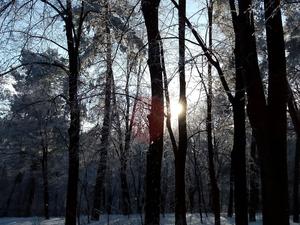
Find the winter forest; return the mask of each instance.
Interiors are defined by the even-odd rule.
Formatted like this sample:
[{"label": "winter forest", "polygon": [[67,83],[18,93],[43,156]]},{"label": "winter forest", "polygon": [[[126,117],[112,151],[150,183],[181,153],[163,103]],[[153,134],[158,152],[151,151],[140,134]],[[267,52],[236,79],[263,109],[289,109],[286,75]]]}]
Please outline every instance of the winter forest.
[{"label": "winter forest", "polygon": [[77,225],[130,225],[234,225],[280,225],[299,224],[300,138],[300,2],[295,0],[66,0],[0,0],[0,225]]}]

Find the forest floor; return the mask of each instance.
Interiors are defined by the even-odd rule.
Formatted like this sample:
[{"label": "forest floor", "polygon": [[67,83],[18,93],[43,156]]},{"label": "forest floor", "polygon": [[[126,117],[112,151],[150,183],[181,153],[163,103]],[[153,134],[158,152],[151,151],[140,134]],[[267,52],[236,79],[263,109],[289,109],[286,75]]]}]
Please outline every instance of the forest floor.
[{"label": "forest floor", "polygon": [[[52,218],[48,220],[38,217],[29,217],[25,218],[17,217],[8,217],[4,218],[0,218],[0,225],[64,225],[64,218]],[[141,220],[141,215],[130,215],[129,217],[120,215],[111,215],[109,216],[102,216],[98,222],[91,222],[90,225],[142,225]],[[199,214],[187,214],[187,225],[201,225],[199,224],[208,225],[213,225],[214,219],[212,215],[207,216],[203,216],[203,223],[201,223]],[[161,225],[174,225],[174,214],[167,214],[161,217]],[[228,218],[222,215],[221,220],[221,225],[234,225],[234,218]],[[249,225],[261,225],[262,223],[261,219],[258,219],[258,221],[249,223]],[[84,218],[80,225],[88,225]],[[290,225],[296,225],[297,223],[290,222]]]}]

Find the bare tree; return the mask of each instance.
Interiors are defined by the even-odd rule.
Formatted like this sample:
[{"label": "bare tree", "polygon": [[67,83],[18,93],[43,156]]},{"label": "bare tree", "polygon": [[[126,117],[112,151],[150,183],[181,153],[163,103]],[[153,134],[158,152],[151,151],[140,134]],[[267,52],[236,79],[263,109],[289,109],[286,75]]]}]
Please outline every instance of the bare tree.
[{"label": "bare tree", "polygon": [[109,23],[109,19],[108,15],[109,13],[110,7],[108,2],[106,2],[105,7],[105,20],[106,42],[106,68],[105,91],[105,99],[104,114],[103,125],[101,131],[101,141],[99,151],[100,158],[97,171],[95,188],[94,191],[94,199],[92,213],[92,220],[99,220],[101,203],[101,199],[103,195],[104,191],[104,185],[106,173],[107,165],[107,158],[109,142],[108,143],[111,127],[111,113],[112,109],[111,104],[111,93],[113,76],[112,65],[112,47],[110,30]]},{"label": "bare tree", "polygon": [[145,205],[145,225],[160,225],[160,202],[161,170],[161,166],[163,147],[164,110],[164,108],[162,74],[162,69],[160,53],[160,36],[158,26],[158,11],[160,0],[142,0],[142,10],[147,30],[148,46],[148,63],[150,72],[152,97],[151,98],[151,108],[150,115],[148,115],[150,136],[150,144],[147,156],[146,182]]}]

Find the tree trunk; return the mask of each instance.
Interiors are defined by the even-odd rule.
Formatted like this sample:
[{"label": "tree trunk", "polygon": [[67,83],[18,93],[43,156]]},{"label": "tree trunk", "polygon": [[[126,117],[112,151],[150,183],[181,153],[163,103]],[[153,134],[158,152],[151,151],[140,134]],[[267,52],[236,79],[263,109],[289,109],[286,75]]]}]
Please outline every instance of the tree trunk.
[{"label": "tree trunk", "polygon": [[[131,212],[131,205],[128,185],[127,178],[127,161],[129,152],[130,144],[131,143],[126,143],[126,142],[130,141],[130,137],[128,140],[127,136],[127,134],[129,126],[129,109],[130,105],[128,89],[127,90],[128,84],[126,81],[125,95],[126,93],[126,103],[127,103],[126,107],[125,122],[126,126],[125,139],[125,148],[124,149],[123,141],[123,135],[121,125],[120,116],[118,111],[118,107],[116,98],[116,94],[114,78],[113,79],[112,90],[113,98],[114,110],[113,108],[114,114],[114,118],[116,122],[117,132],[118,133],[119,145],[118,149],[119,151],[120,169],[119,174],[120,172],[121,188],[121,206],[123,214],[124,215],[129,215]],[[126,79],[129,79],[128,75]],[[127,150],[125,150],[126,147]]]},{"label": "tree trunk", "polygon": [[65,25],[66,32],[67,42],[69,61],[69,95],[70,119],[70,126],[68,131],[69,137],[69,148],[68,146],[69,156],[68,181],[67,187],[66,214],[65,225],[76,225],[77,207],[78,178],[79,176],[79,143],[80,121],[80,112],[78,98],[78,80],[79,74],[78,55],[79,43],[75,43],[74,39],[73,26],[73,22],[72,7],[71,0],[67,0],[66,15]]},{"label": "tree trunk", "polygon": [[37,166],[35,162],[33,162],[30,169],[30,177],[28,187],[28,199],[27,197],[26,202],[27,200],[24,215],[25,216],[31,216],[32,214],[31,208],[32,206],[35,194],[35,188],[36,184],[35,175],[36,168]]},{"label": "tree trunk", "polygon": [[164,110],[162,75],[162,69],[160,53],[160,36],[158,28],[158,9],[160,0],[142,0],[142,10],[146,26],[149,46],[148,49],[148,64],[150,72],[152,97],[151,100],[151,108],[150,115],[148,115],[150,136],[150,145],[147,154],[146,178],[145,205],[145,225],[160,225],[160,202],[161,170],[161,166],[163,147]]},{"label": "tree trunk", "polygon": [[250,156],[251,154],[250,171],[250,182],[249,201],[249,221],[252,222],[256,221],[256,213],[259,201],[259,190],[258,177],[259,175],[257,170],[258,170],[257,156],[256,143],[254,134],[252,131],[251,149]]},{"label": "tree trunk", "polygon": [[[256,138],[257,147],[260,155],[262,164],[261,166],[262,170],[261,169],[262,177],[261,175],[262,185],[262,196],[265,196],[267,191],[264,181],[267,179],[264,174],[265,162],[271,160],[264,155],[269,147],[267,137],[268,129],[266,121],[267,121],[267,108],[262,81],[261,79],[257,56],[254,24],[253,20],[254,20],[251,0],[246,0],[244,1],[239,1],[239,13],[233,21],[236,25],[237,29],[235,29],[236,41],[239,45],[240,51],[238,52],[239,56],[238,58],[241,60],[242,72],[245,84],[245,88],[247,92],[247,111],[250,123]],[[263,201],[264,208],[266,208],[265,201]],[[234,5],[234,1],[232,5]]]},{"label": "tree trunk", "polygon": [[163,175],[162,176],[162,183],[161,200],[161,213],[164,217],[165,216],[167,203],[167,198],[169,190],[169,178],[168,180],[169,176],[168,171],[169,166],[167,162],[166,164],[166,168],[163,170],[165,174]]},{"label": "tree trunk", "polygon": [[[207,106],[207,113],[206,126],[207,132],[208,154],[208,158],[209,162],[208,162],[210,182],[211,188],[212,206],[215,218],[215,225],[220,225],[220,204],[219,189],[215,172],[214,155],[213,139],[212,134],[213,129],[212,118],[212,74],[211,72],[212,68],[211,63],[208,63],[208,83]],[[214,2],[210,1],[208,7],[209,29],[209,48],[211,51],[212,45],[212,27],[213,7],[213,3]]]},{"label": "tree trunk", "polygon": [[185,28],[186,0],[179,0],[179,63],[179,85],[180,89],[179,98],[179,103],[182,107],[182,112],[178,116],[178,121],[179,139],[178,148],[175,154],[175,225],[186,225],[186,201],[185,178],[185,169],[187,146],[187,136],[186,115],[187,107],[186,92],[185,69]]},{"label": "tree trunk", "polygon": [[275,224],[288,225],[289,223],[288,185],[287,170],[287,117],[286,113],[288,94],[286,72],[285,46],[283,34],[283,30],[281,17],[280,2],[279,0],[265,0],[264,3],[265,11],[266,31],[268,58],[269,81],[268,84],[268,137],[269,148],[264,151],[263,164],[265,184],[263,220],[264,225],[271,225]]},{"label": "tree trunk", "polygon": [[[124,148],[120,149],[120,156],[121,168],[120,175],[121,179],[122,199],[122,210],[124,215],[129,215],[131,212],[131,204],[128,184],[126,171],[127,169],[127,163],[131,146],[131,141],[133,124],[134,122],[137,104],[137,99],[139,95],[140,83],[140,78],[138,73],[136,92],[135,98],[132,109],[132,114],[130,119],[130,104],[129,89],[129,85],[131,69],[132,62],[131,61],[130,53],[127,53],[127,62],[126,81],[125,90],[126,100],[125,123],[125,138],[124,142],[125,142]],[[130,45],[129,48],[131,47]]]},{"label": "tree trunk", "polygon": [[241,82],[242,77],[238,77],[238,74],[236,78],[237,82],[237,87],[235,98],[235,102],[233,106],[234,114],[233,112],[234,118],[234,143],[233,150],[232,155],[233,153],[233,159],[232,163],[233,165],[234,181],[234,185],[235,219],[236,225],[248,225],[248,203],[247,199],[246,162],[246,144],[245,121],[245,112],[244,108],[245,104],[244,96],[244,92],[241,87],[238,83]]},{"label": "tree trunk", "polygon": [[122,160],[121,163],[121,167],[120,176],[121,180],[122,198],[122,211],[124,215],[129,215],[131,212],[131,203],[130,199],[129,190],[127,179],[127,173],[126,175],[127,167],[127,162],[124,160]]},{"label": "tree trunk", "polygon": [[300,137],[298,134],[296,140],[295,158],[294,175],[293,194],[293,222],[298,223],[299,223],[299,176],[299,170],[300,152]]},{"label": "tree trunk", "polygon": [[48,149],[44,147],[43,148],[42,166],[43,188],[43,192],[44,204],[44,213],[45,219],[49,219],[49,196],[48,179]]},{"label": "tree trunk", "polygon": [[104,186],[107,167],[107,154],[109,142],[110,129],[111,125],[111,92],[113,75],[112,66],[112,47],[110,30],[109,25],[109,19],[108,15],[109,7],[108,2],[105,7],[106,7],[106,16],[105,21],[106,31],[106,44],[107,42],[106,49],[106,61],[107,67],[105,85],[105,97],[104,114],[103,125],[101,131],[101,140],[99,152],[100,158],[97,171],[95,188],[94,189],[94,199],[91,220],[99,220],[101,205],[101,198],[104,192]]},{"label": "tree trunk", "polygon": [[233,208],[234,204],[233,206],[234,198],[234,179],[233,170],[232,166],[233,167],[232,163],[233,159],[232,152],[231,154],[231,162],[230,175],[229,192],[229,201],[228,205],[227,216],[231,218],[233,217]]},{"label": "tree trunk", "polygon": [[241,56],[240,37],[238,23],[235,8],[234,2],[230,0],[230,5],[232,13],[232,18],[234,27],[235,35],[235,69],[236,73],[235,80],[235,95],[234,99],[232,103],[233,110],[234,128],[234,141],[232,153],[232,166],[234,181],[234,191],[235,219],[236,225],[248,225],[248,210],[247,187],[246,160],[246,145],[245,110],[245,92],[244,88],[242,64],[240,57]]},{"label": "tree trunk", "polygon": [[288,105],[289,113],[291,117],[296,135],[296,142],[295,155],[294,160],[295,158],[294,167],[294,171],[293,190],[293,222],[298,223],[299,223],[299,177],[300,177],[299,173],[300,153],[300,125],[299,110],[294,98],[291,88],[288,85],[289,96],[288,101]]}]

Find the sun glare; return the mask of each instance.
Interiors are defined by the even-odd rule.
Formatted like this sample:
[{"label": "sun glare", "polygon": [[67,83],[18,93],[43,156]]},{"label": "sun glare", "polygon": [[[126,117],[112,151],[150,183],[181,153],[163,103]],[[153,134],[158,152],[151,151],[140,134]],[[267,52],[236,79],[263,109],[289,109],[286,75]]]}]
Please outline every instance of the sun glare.
[{"label": "sun glare", "polygon": [[181,104],[179,103],[172,103],[170,108],[171,110],[171,114],[173,118],[179,117],[178,116],[183,110],[183,108]]}]

